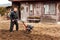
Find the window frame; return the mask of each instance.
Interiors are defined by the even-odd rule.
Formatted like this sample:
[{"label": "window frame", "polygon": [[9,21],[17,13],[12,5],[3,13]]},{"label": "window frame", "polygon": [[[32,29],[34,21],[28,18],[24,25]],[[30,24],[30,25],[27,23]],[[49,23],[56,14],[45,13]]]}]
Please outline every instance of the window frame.
[{"label": "window frame", "polygon": [[[54,3],[50,4],[52,3],[48,4],[43,4],[45,5],[49,5],[49,13],[47,14],[45,14],[45,7],[44,10],[44,15],[56,15],[56,4]],[[55,5],[55,12],[53,13],[54,14],[50,13],[50,5]]]}]

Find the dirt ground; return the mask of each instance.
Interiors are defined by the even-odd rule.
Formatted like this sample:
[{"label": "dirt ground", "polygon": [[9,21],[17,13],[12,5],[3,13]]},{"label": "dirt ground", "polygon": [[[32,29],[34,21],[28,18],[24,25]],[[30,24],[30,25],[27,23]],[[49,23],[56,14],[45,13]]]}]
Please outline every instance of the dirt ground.
[{"label": "dirt ground", "polygon": [[0,40],[60,40],[60,24],[52,23],[27,23],[25,24],[29,24],[35,27],[33,29],[30,33],[25,32],[23,24],[20,22],[19,23],[19,31],[17,31],[19,32],[15,31],[15,27],[14,26],[14,31],[12,33],[10,32],[9,31],[10,22],[8,21],[0,21]]}]

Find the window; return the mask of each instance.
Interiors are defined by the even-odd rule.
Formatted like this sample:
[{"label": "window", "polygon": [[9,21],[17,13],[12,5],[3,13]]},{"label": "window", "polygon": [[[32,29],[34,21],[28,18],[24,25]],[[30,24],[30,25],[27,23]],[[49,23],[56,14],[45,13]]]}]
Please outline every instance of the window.
[{"label": "window", "polygon": [[33,9],[33,5],[31,3],[30,5],[30,11],[34,10]]},{"label": "window", "polygon": [[33,4],[30,4],[30,14],[28,15],[33,16],[34,12],[33,14]]},{"label": "window", "polygon": [[50,4],[50,14],[55,14],[55,4]]},{"label": "window", "polygon": [[45,14],[55,14],[55,4],[45,4],[44,6]]},{"label": "window", "polygon": [[49,14],[49,5],[44,5],[45,13],[45,14]]}]

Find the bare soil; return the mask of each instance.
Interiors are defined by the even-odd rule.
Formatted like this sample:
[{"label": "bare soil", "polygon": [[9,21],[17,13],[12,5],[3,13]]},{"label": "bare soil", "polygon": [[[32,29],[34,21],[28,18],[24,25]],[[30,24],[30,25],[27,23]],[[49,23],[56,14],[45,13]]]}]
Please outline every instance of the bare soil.
[{"label": "bare soil", "polygon": [[9,32],[9,30],[10,22],[8,21],[1,21],[0,24],[0,40],[60,40],[60,25],[59,24],[47,23],[27,23],[25,24],[29,24],[34,26],[33,30],[29,33],[27,33],[24,29],[24,27],[22,23],[20,21],[19,24],[19,31],[15,31],[15,27],[14,26],[14,31],[13,32]]}]

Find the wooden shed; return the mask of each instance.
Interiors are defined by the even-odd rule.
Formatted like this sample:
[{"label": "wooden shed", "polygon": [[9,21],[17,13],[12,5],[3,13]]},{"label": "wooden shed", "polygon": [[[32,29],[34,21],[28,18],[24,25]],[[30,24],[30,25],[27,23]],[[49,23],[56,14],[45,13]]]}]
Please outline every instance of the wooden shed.
[{"label": "wooden shed", "polygon": [[18,14],[19,18],[20,19],[25,21],[34,20],[39,20],[39,18],[41,22],[59,22],[60,20],[60,1],[56,0],[8,0],[12,2],[12,6],[13,8],[16,7],[18,8],[19,16]]}]

